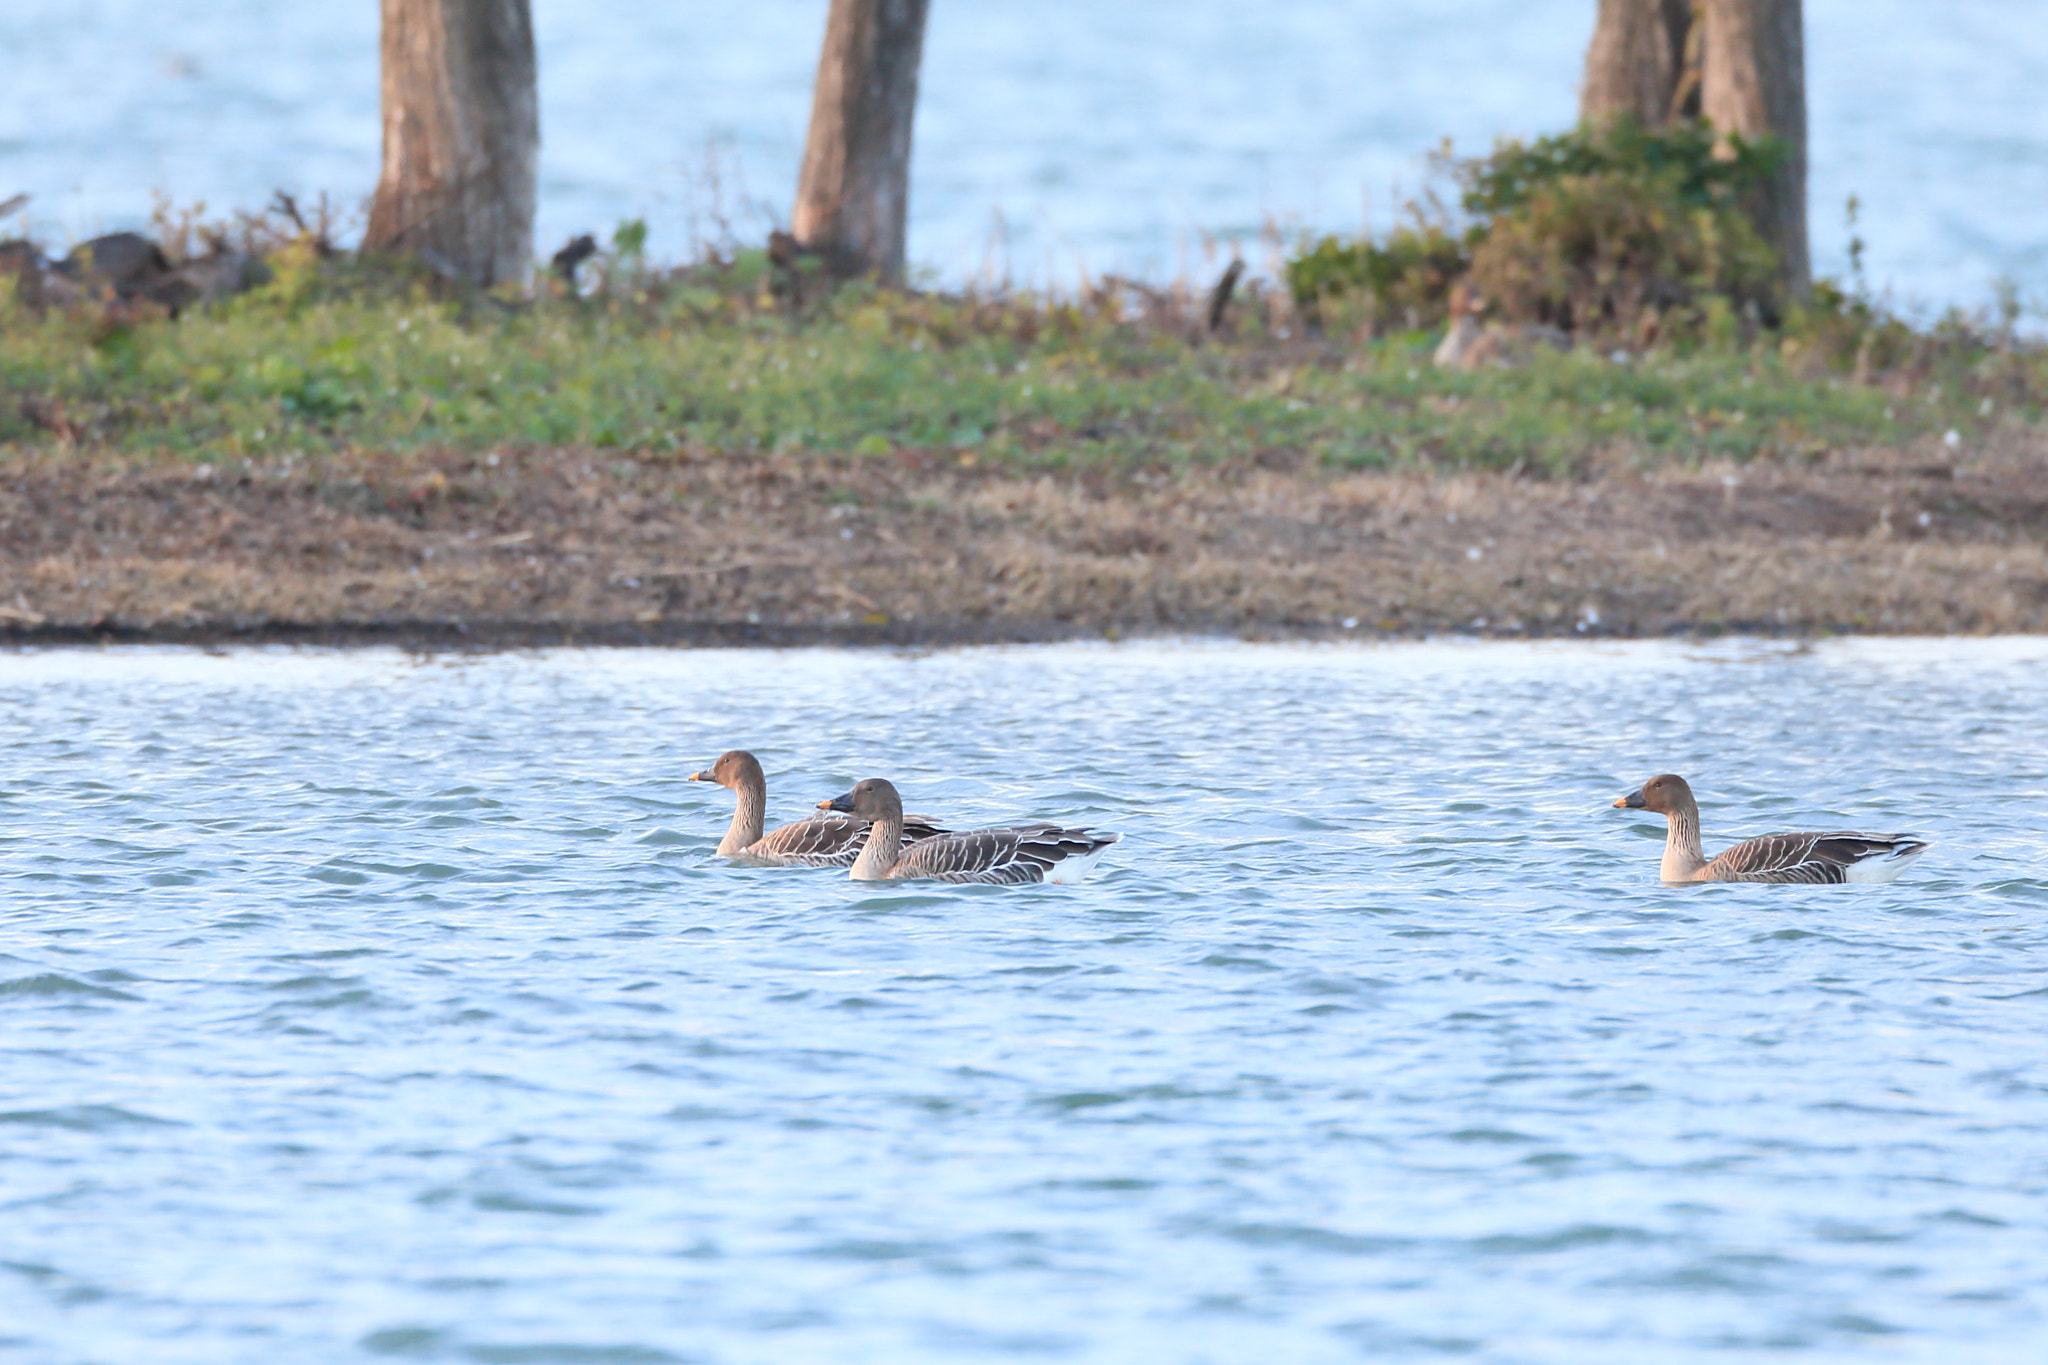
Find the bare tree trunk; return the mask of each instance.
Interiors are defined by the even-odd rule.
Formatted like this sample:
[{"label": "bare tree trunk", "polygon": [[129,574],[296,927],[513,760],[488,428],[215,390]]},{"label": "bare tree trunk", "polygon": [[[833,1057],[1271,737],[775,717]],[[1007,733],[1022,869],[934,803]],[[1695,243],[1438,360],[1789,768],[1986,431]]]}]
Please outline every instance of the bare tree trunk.
[{"label": "bare tree trunk", "polygon": [[924,28],[929,0],[832,0],[816,81],[813,106],[792,221],[792,232],[801,250],[819,255],[834,274],[848,277],[872,273],[887,283],[900,281],[904,266],[910,153]]},{"label": "bare tree trunk", "polygon": [[1806,196],[1807,128],[1803,62],[1802,0],[1705,0],[1702,112],[1717,130],[1753,141],[1772,135],[1782,143],[1784,155],[1779,167],[1752,207],[1759,231],[1778,253],[1781,280],[1792,297],[1803,297],[1811,288]]},{"label": "bare tree trunk", "polygon": [[1625,116],[1650,129],[1662,127],[1681,111],[1675,108],[1684,71],[1686,41],[1692,18],[1692,0],[1599,0],[1595,30],[1586,55],[1580,102],[1581,121],[1594,122]]},{"label": "bare tree trunk", "polygon": [[381,0],[381,91],[384,163],[363,244],[368,251],[412,251],[442,275],[484,286],[523,279],[532,262],[537,153],[539,140],[535,52],[528,0]]}]

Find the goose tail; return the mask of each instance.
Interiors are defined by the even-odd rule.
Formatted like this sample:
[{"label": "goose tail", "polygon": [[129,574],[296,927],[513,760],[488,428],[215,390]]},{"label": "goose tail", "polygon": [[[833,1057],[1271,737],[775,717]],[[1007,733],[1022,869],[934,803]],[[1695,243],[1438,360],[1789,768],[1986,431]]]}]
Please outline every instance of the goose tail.
[{"label": "goose tail", "polygon": [[1931,847],[1928,841],[1909,834],[1898,834],[1883,840],[1872,840],[1873,847],[1870,852],[1845,869],[1845,880],[1852,883],[1879,884],[1891,882]]},{"label": "goose tail", "polygon": [[1116,833],[1098,833],[1091,831],[1070,831],[1068,840],[1063,842],[1063,847],[1074,847],[1074,835],[1087,846],[1082,849],[1068,853],[1046,870],[1044,881],[1049,884],[1071,885],[1081,881],[1093,873],[1102,860],[1109,847],[1120,840],[1121,835]]}]

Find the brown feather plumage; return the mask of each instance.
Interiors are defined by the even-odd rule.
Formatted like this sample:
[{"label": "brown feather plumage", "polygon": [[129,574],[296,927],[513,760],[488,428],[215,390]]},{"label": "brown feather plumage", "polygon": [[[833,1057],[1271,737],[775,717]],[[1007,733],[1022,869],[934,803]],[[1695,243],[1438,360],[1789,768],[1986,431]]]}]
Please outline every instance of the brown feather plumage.
[{"label": "brown feather plumage", "polygon": [[[851,876],[860,880],[928,879],[959,883],[1017,884],[1047,881],[1054,871],[1084,875],[1094,856],[1120,839],[1121,835],[1035,823],[942,834],[902,846],[895,858],[879,859],[880,851],[856,859]],[[848,814],[885,831],[904,826],[899,793],[886,779],[865,779],[843,796],[819,803],[822,809]],[[1060,868],[1069,859],[1079,860],[1074,868]]]},{"label": "brown feather plumage", "polygon": [[[723,753],[712,767],[692,775],[690,780],[715,782],[732,790],[737,798],[733,823],[719,849],[722,855],[762,864],[847,868],[857,859],[868,838],[868,822],[837,814],[818,814],[766,832],[759,832],[766,799],[766,777],[756,757],[743,749]],[[922,814],[904,817],[902,846],[946,832],[944,828]]]},{"label": "brown feather plumage", "polygon": [[1926,841],[1912,835],[1875,835],[1851,832],[1795,832],[1766,835],[1737,843],[1710,860],[1701,853],[1698,804],[1684,778],[1669,772],[1649,779],[1640,789],[1617,800],[1614,805],[1665,814],[1669,826],[1661,874],[1667,882],[1738,882],[1815,885],[1889,881],[1927,849]]},{"label": "brown feather plumage", "polygon": [[[851,867],[869,836],[867,824],[841,815],[818,815],[770,830],[740,855],[745,858],[796,865],[823,867]],[[946,832],[926,817],[906,817],[901,844],[907,849],[921,840],[932,838]]]},{"label": "brown feather plumage", "polygon": [[1848,870],[1864,859],[1894,855],[1919,842],[1908,836],[1877,836],[1845,832],[1791,833],[1757,837],[1732,845],[1707,863],[1704,880],[1815,884],[1841,884],[1848,880]]}]

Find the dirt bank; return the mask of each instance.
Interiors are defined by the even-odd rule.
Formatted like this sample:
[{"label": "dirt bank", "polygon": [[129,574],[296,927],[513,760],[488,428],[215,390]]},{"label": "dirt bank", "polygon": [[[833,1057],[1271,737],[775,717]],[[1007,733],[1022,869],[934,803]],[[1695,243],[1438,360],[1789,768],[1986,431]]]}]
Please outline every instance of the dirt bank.
[{"label": "dirt bank", "polygon": [[2048,631],[2048,437],[2018,428],[1980,452],[1850,451],[1814,467],[1744,467],[1547,482],[1496,474],[1330,473],[1259,467],[1017,475],[942,463],[851,458],[637,459],[590,451],[377,455],[211,466],[58,453],[0,460],[0,637],[23,642],[111,638],[182,640],[283,639],[491,644],[555,642],[934,642],[1176,632],[1293,635],[1478,631],[1490,634],[1657,634],[1692,631],[1963,633]]}]

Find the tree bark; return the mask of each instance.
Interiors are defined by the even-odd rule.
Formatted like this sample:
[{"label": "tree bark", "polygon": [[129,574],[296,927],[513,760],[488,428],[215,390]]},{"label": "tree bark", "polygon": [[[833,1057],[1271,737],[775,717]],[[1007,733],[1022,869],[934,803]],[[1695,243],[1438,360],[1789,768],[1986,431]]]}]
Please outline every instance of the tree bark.
[{"label": "tree bark", "polygon": [[1781,282],[1794,298],[1806,296],[1811,286],[1806,194],[1807,164],[1807,127],[1803,61],[1802,0],[1705,0],[1702,113],[1717,130],[1752,142],[1771,135],[1781,142],[1784,157],[1770,181],[1758,194],[1751,208],[1760,233],[1778,254]]},{"label": "tree bark", "polygon": [[528,0],[381,0],[382,171],[363,243],[365,250],[413,252],[440,274],[480,286],[523,280],[531,265],[539,135],[535,52]]},{"label": "tree bark", "polygon": [[792,221],[792,233],[802,251],[820,256],[833,274],[843,277],[873,274],[886,283],[900,282],[904,267],[910,153],[924,29],[929,0],[832,0],[817,74],[812,111]]},{"label": "tree bark", "polygon": [[1684,72],[1687,35],[1692,21],[1692,0],[1599,0],[1595,29],[1586,55],[1580,101],[1580,118],[1589,123],[1625,116],[1648,128],[1661,128],[1680,112],[1674,107]]}]

